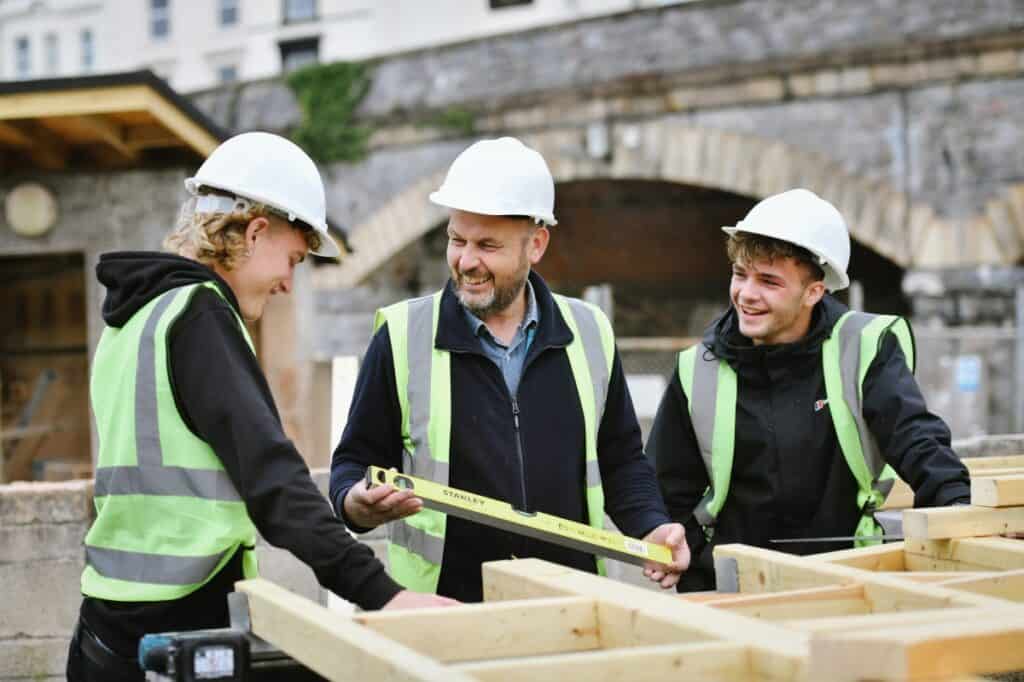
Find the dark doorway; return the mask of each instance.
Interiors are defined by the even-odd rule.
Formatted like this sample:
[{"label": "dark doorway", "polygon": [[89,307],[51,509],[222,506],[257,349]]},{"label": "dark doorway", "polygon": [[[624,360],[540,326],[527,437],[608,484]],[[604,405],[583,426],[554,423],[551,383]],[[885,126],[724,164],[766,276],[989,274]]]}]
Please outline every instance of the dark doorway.
[{"label": "dark doorway", "polygon": [[57,480],[91,476],[88,393],[89,387],[84,262],[82,254],[55,255],[0,258],[0,311],[0,433],[2,452],[1,480]]}]

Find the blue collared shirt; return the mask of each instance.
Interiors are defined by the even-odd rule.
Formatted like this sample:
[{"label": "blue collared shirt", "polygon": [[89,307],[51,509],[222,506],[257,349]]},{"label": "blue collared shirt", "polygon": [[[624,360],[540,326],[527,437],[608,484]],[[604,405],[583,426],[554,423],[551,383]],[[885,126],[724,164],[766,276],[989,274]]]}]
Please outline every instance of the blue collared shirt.
[{"label": "blue collared shirt", "polygon": [[487,327],[485,323],[463,306],[463,310],[470,328],[479,339],[484,353],[501,371],[511,396],[516,396],[526,357],[539,320],[539,313],[534,292],[531,284],[528,279],[525,285],[526,299],[526,310],[523,320],[517,328],[514,336],[507,346],[495,337]]}]

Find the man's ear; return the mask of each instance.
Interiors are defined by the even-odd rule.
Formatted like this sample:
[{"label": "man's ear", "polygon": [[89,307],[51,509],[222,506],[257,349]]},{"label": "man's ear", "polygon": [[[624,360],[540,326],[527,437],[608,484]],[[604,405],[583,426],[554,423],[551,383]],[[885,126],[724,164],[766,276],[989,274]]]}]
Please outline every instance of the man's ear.
[{"label": "man's ear", "polygon": [[550,237],[550,232],[546,225],[542,224],[535,228],[529,238],[528,249],[528,257],[531,265],[535,265],[540,261],[544,254],[549,243]]},{"label": "man's ear", "polygon": [[815,280],[805,291],[805,295],[804,302],[807,307],[812,307],[818,303],[823,297],[826,292],[826,288],[822,280]]},{"label": "man's ear", "polygon": [[261,216],[251,219],[246,227],[245,236],[245,242],[248,249],[253,249],[256,239],[265,235],[270,230],[270,222],[266,217]]}]

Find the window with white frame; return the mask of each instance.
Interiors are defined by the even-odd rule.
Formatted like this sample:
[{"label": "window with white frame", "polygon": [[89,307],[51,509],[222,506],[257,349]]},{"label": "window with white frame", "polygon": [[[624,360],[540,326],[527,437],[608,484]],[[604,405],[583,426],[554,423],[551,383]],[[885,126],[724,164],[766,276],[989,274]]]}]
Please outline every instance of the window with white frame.
[{"label": "window with white frame", "polygon": [[14,44],[15,48],[14,62],[15,66],[15,76],[19,79],[28,79],[31,75],[31,51],[29,38],[26,36],[17,37]]},{"label": "window with white frame", "polygon": [[59,46],[57,34],[51,32],[44,35],[44,45],[46,73],[49,75],[56,75],[59,70]]},{"label": "window with white frame", "polygon": [[236,26],[239,22],[239,4],[238,0],[219,0],[219,10],[218,15],[220,27],[227,27]]},{"label": "window with white frame", "polygon": [[91,29],[86,28],[81,31],[80,36],[81,60],[81,68],[83,72],[89,72],[95,67],[95,52],[94,35]]},{"label": "window with white frame", "polygon": [[170,0],[150,0],[150,33],[153,38],[166,38],[170,33]]},{"label": "window with white frame", "polygon": [[284,23],[291,23],[309,21],[315,20],[317,16],[317,4],[316,0],[283,0],[283,17]]}]

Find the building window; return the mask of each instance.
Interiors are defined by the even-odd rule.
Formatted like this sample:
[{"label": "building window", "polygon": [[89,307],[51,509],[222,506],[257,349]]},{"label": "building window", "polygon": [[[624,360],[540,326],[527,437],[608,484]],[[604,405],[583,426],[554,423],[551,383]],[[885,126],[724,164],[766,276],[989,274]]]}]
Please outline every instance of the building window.
[{"label": "building window", "polygon": [[304,66],[319,62],[318,55],[319,37],[305,39],[279,43],[282,62],[282,71],[288,73]]},{"label": "building window", "polygon": [[170,0],[150,0],[150,26],[151,36],[155,38],[164,38],[168,36],[170,32]]},{"label": "building window", "polygon": [[316,0],[283,0],[283,15],[284,23],[294,23],[315,20],[317,15],[317,5]]},{"label": "building window", "polygon": [[18,79],[28,79],[31,75],[31,63],[30,42],[28,37],[22,36],[15,39],[15,74]]},{"label": "building window", "polygon": [[239,20],[239,13],[238,0],[219,0],[219,21],[221,27],[228,27],[237,25]]},{"label": "building window", "polygon": [[533,0],[489,0],[490,9],[494,10],[518,6],[524,6],[533,4]]},{"label": "building window", "polygon": [[219,83],[231,83],[238,80],[238,67],[235,65],[222,65],[217,68],[217,78]]},{"label": "building window", "polygon": [[44,38],[45,55],[46,71],[48,75],[56,75],[59,70],[59,51],[58,38],[55,33],[47,33]]},{"label": "building window", "polygon": [[92,70],[95,65],[95,49],[93,32],[89,29],[83,29],[80,34],[81,52],[81,66],[83,71],[87,72]]}]

